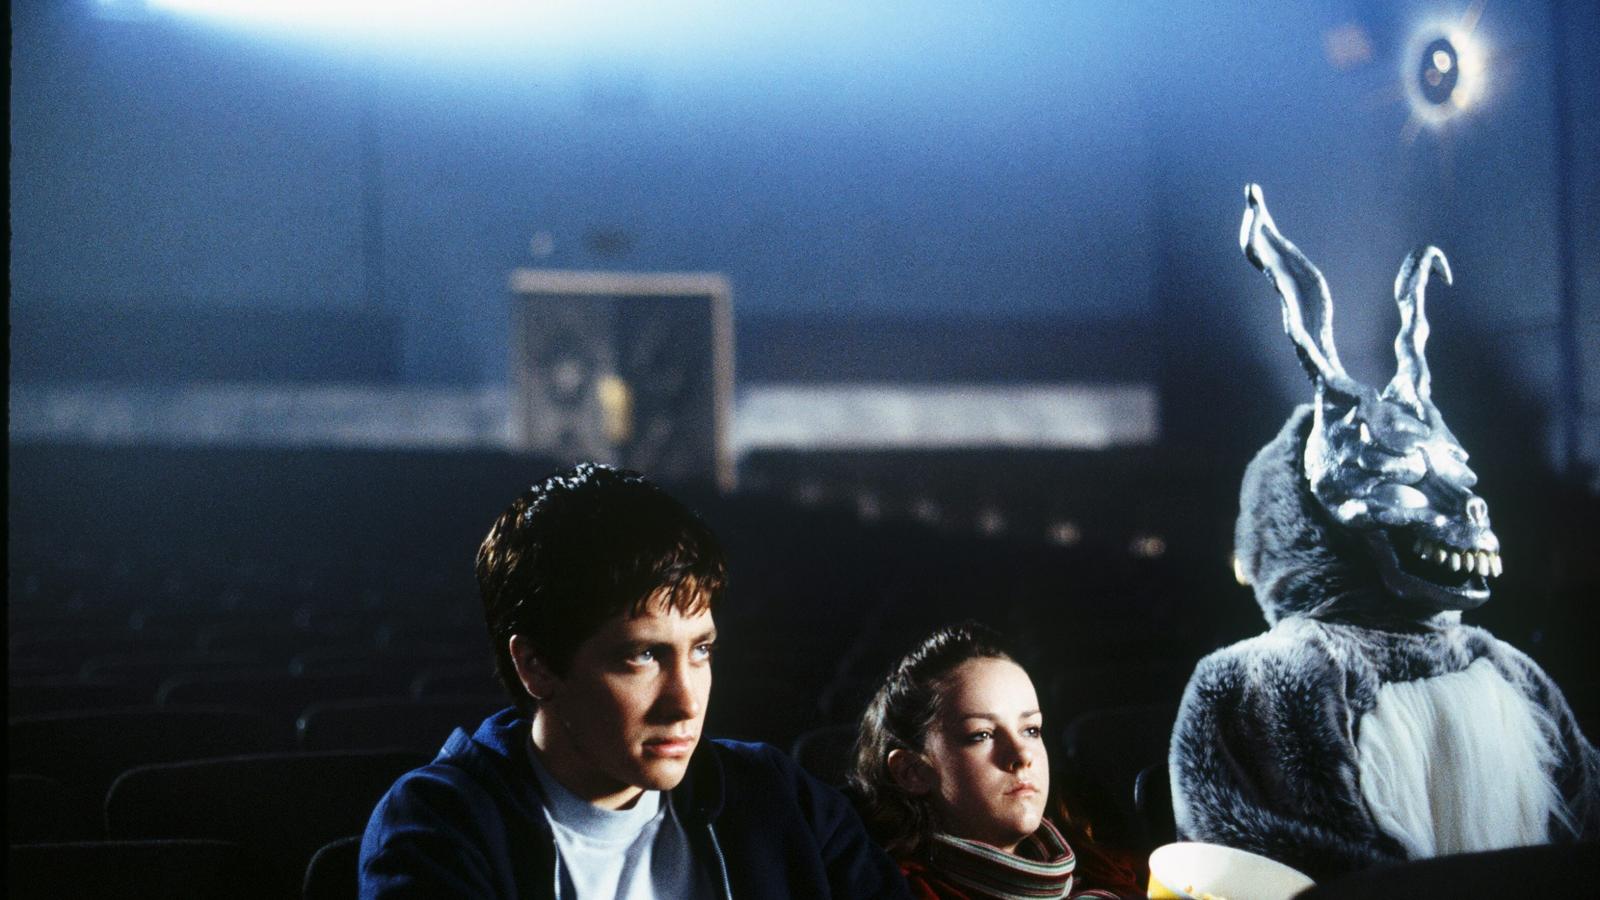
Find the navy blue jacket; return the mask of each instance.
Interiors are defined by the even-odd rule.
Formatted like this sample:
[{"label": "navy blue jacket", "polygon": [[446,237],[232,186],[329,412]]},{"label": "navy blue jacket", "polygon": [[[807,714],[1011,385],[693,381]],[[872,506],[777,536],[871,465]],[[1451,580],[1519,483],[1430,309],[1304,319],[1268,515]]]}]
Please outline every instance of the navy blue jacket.
[{"label": "navy blue jacket", "polygon": [[[525,748],[531,721],[508,708],[484,721],[473,736],[456,729],[432,763],[403,775],[377,805],[366,830],[359,855],[362,898],[555,898],[558,893],[555,844],[542,810],[542,798]],[[766,900],[770,898],[910,898],[900,872],[870,838],[847,800],[768,745],[704,740],[691,759],[684,780],[669,795],[699,863],[724,900]]]}]

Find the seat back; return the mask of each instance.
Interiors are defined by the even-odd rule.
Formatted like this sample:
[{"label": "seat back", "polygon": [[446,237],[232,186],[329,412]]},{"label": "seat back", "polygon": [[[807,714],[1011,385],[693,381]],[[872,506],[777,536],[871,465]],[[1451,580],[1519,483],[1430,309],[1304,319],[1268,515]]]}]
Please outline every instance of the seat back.
[{"label": "seat back", "polygon": [[376,803],[400,775],[427,762],[430,754],[401,751],[341,751],[337,752],[258,754],[139,767],[122,774],[112,786],[106,801],[107,835],[113,839],[197,838],[238,842],[262,852],[268,859],[281,886],[291,889],[300,886],[311,857],[321,846],[337,838],[363,831]]},{"label": "seat back", "polygon": [[503,696],[504,689],[495,673],[492,665],[485,661],[431,663],[425,666],[417,673],[409,687],[410,694],[417,697],[476,695],[491,693],[499,693]]},{"label": "seat back", "polygon": [[98,798],[92,801],[86,793],[68,787],[57,780],[40,775],[8,773],[6,793],[8,844],[91,840],[103,837],[103,829],[98,816]]},{"label": "seat back", "polygon": [[1139,772],[1134,785],[1134,803],[1144,851],[1149,852],[1158,847],[1176,840],[1175,820],[1171,795],[1168,764],[1163,762],[1147,766]]},{"label": "seat back", "polygon": [[1374,867],[1330,880],[1299,894],[1297,900],[1409,900],[1426,897],[1531,897],[1570,898],[1595,896],[1596,873],[1600,871],[1600,843],[1591,841],[1583,843],[1535,846],[1449,856]]},{"label": "seat back", "polygon": [[12,772],[43,775],[85,792],[98,809],[112,781],[123,771],[140,765],[206,757],[281,750],[288,748],[288,732],[257,712],[218,706],[186,708],[139,707],[127,709],[28,716],[10,720],[8,730],[9,767]]},{"label": "seat back", "polygon": [[355,900],[359,895],[359,857],[362,835],[352,835],[332,841],[317,850],[307,867],[302,890],[302,900]]},{"label": "seat back", "polygon": [[101,678],[86,681],[75,674],[8,679],[8,715],[17,716],[125,708],[150,704],[152,695],[138,687]]},{"label": "seat back", "polygon": [[168,900],[179,897],[201,900],[280,900],[286,895],[276,890],[262,861],[244,846],[231,842],[208,840],[146,840],[31,844],[13,844],[8,848],[7,895],[16,898],[64,898],[115,897],[121,900]]},{"label": "seat back", "polygon": [[859,728],[854,724],[834,724],[819,727],[803,733],[794,742],[791,755],[799,765],[819,780],[836,788],[843,787],[853,762],[852,755]]},{"label": "seat back", "polygon": [[462,728],[471,734],[483,719],[508,704],[502,695],[421,698],[389,697],[329,701],[313,704],[302,712],[297,722],[298,744],[304,750],[403,748],[431,753],[437,751],[455,728]]},{"label": "seat back", "polygon": [[298,676],[290,674],[285,667],[223,674],[190,673],[169,678],[160,687],[156,699],[159,705],[228,704],[257,710],[282,723],[286,731],[291,731],[300,712],[311,704],[328,700],[401,694],[410,682],[410,672],[364,667],[350,671]]},{"label": "seat back", "polygon": [[1064,762],[1079,793],[1097,814],[1098,836],[1117,845],[1132,846],[1140,841],[1140,829],[1134,805],[1134,788],[1140,769],[1167,760],[1170,737],[1177,710],[1175,702],[1097,709],[1082,714],[1070,721],[1063,733]]},{"label": "seat back", "polygon": [[248,654],[208,654],[192,651],[184,653],[132,653],[112,654],[90,658],[79,668],[79,678],[88,681],[104,681],[124,685],[138,690],[142,703],[152,703],[159,687],[168,678],[188,672],[222,672],[244,670],[261,664],[257,658]]}]

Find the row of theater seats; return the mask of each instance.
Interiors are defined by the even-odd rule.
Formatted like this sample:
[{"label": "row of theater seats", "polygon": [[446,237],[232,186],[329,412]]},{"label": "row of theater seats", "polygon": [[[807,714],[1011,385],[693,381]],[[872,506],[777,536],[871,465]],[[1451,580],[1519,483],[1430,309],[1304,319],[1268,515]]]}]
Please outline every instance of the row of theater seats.
[{"label": "row of theater seats", "polygon": [[[93,878],[128,878],[145,868],[153,891],[187,866],[198,868],[193,878],[251,876],[258,896],[353,896],[355,840],[377,798],[400,773],[426,761],[446,732],[476,722],[498,703],[494,699],[353,701],[319,705],[301,717],[302,734],[312,732],[318,719],[329,719],[351,749],[280,750],[269,719],[254,712],[228,707],[139,708],[13,718],[9,729],[8,836],[12,849],[11,883],[26,895],[73,896]],[[1165,763],[1155,763],[1122,779],[1103,761],[1150,757],[1164,751],[1157,722],[1165,709],[1130,709],[1085,715],[1073,720],[1063,735],[1061,759],[1080,774],[1074,781],[1123,782],[1114,802],[1133,811],[1135,775],[1144,794],[1127,822],[1106,822],[1106,838],[1141,851],[1170,839],[1170,813],[1161,803]],[[856,727],[841,723],[804,732],[791,748],[797,760],[824,781],[842,786]],[[1128,740],[1139,731],[1123,727],[1136,718],[1147,721],[1150,741]]]},{"label": "row of theater seats", "polygon": [[[8,587],[10,736],[12,796],[65,797],[60,814],[16,815],[52,802],[7,803],[12,847],[8,880],[17,896],[148,896],[296,896],[311,847],[325,845],[321,884],[349,892],[355,835],[398,760],[385,753],[431,754],[452,725],[469,725],[501,700],[473,585],[471,556],[484,530],[517,487],[555,468],[554,462],[491,454],[382,454],[12,446]],[[723,538],[731,564],[706,733],[791,746],[803,763],[830,782],[841,780],[859,713],[890,665],[934,627],[973,617],[1003,632],[1040,690],[1061,781],[1077,789],[1100,838],[1137,851],[1171,833],[1164,798],[1166,738],[1186,678],[1201,654],[1264,628],[1250,595],[1233,584],[1226,564],[1232,502],[1197,503],[1178,516],[1135,502],[1122,514],[1148,521],[1167,539],[1164,555],[1139,557],[1089,541],[1066,547],[1006,534],[986,538],[898,521],[866,522],[849,510],[797,508],[772,496],[679,490]],[[1540,657],[1579,645],[1593,571],[1587,544],[1575,537],[1559,560],[1508,575],[1499,634]],[[170,789],[180,803],[220,809],[214,822],[136,829],[120,800],[114,833],[107,800],[125,769],[192,766],[203,780]],[[293,786],[324,790],[318,803],[344,810],[321,825],[248,794],[234,802],[217,772],[242,772],[200,758],[294,767]],[[1600,688],[1554,671],[1593,731]],[[340,776],[310,771],[325,756],[344,766],[372,765],[371,777],[345,777],[359,796],[342,797]],[[214,716],[209,726],[135,725],[138,716]],[[1526,536],[1539,520],[1500,505],[1495,520]],[[123,877],[114,890],[90,891],[95,858]],[[117,758],[115,750],[160,744],[156,733],[174,737],[167,749]],[[1089,535],[1106,510],[1072,510]],[[1551,494],[1530,490],[1526,506],[1543,514]],[[246,735],[235,744],[220,741],[231,727]],[[88,725],[88,715],[123,717]]]},{"label": "row of theater seats", "polygon": [[[436,749],[451,726],[469,726],[499,704],[486,637],[467,589],[448,597],[355,587],[343,603],[324,585],[310,598],[293,570],[254,582],[235,571],[182,571],[165,579],[135,570],[115,583],[73,583],[72,572],[48,571],[11,606],[12,775],[28,777],[13,796],[57,797],[56,813],[11,818],[14,872],[73,895],[100,853],[122,870],[145,866],[155,894],[177,865],[199,867],[191,881],[251,871],[272,896],[293,896],[304,878],[346,897],[354,880],[354,836],[393,772],[377,748],[401,748],[419,761]],[[1120,643],[1108,636],[1134,632],[1129,588],[1162,576],[1159,567],[1128,574],[1072,552],[833,521],[822,514],[788,517],[722,506],[735,587],[722,610],[708,735],[767,741],[790,749],[823,779],[840,784],[861,710],[892,661],[934,627],[976,617],[1011,634],[1057,721],[1053,731],[1064,741],[1084,730],[1061,727],[1071,717],[1096,706],[1174,702],[1182,685],[1187,647],[1171,648],[1152,627]],[[1134,847],[1145,837],[1131,810],[1134,771],[1092,772],[1096,760],[1157,762],[1165,757],[1165,738],[1131,753],[1079,751],[1062,742],[1051,755],[1089,790],[1100,834]],[[299,767],[296,783],[360,788],[271,807],[250,793],[232,800],[203,779],[243,765]],[[215,804],[225,811],[209,818],[165,816],[154,826],[129,824],[127,798],[144,777],[140,767],[160,769],[166,778],[198,769],[194,787],[172,791],[188,807]],[[1062,607],[1070,607],[1073,635],[1100,634],[1095,641],[1028,641]],[[313,774],[310,765],[353,765],[360,754],[376,771],[370,779]],[[316,822],[292,811],[313,802],[342,811]],[[144,599],[152,584],[164,592],[158,603]],[[326,843],[319,868],[309,860]]]},{"label": "row of theater seats", "polygon": [[[285,898],[300,895],[309,880],[315,896],[354,896],[354,865],[311,865],[322,847],[359,833],[378,796],[403,772],[427,761],[429,754],[404,749],[246,754],[137,766],[118,775],[103,802],[103,837],[11,842],[8,881],[11,896],[169,896]],[[14,773],[8,776],[8,815],[15,824],[17,803],[28,803],[34,816],[64,801],[61,784],[45,777]]]},{"label": "row of theater seats", "polygon": [[298,570],[252,580],[232,571],[185,570],[159,578],[138,569],[113,577],[44,566],[12,588],[8,675],[8,888],[11,896],[240,897],[354,896],[354,853],[330,852],[310,882],[311,861],[322,846],[358,835],[378,797],[399,774],[429,760],[453,728],[472,725],[505,704],[481,622],[421,596],[306,600]]},{"label": "row of theater seats", "polygon": [[[428,757],[453,727],[468,727],[504,703],[491,669],[482,625],[406,597],[387,604],[295,604],[263,598],[246,605],[198,596],[171,598],[164,605],[57,604],[37,595],[11,606],[9,838],[31,861],[12,868],[17,873],[78,878],[93,869],[85,856],[105,851],[119,868],[145,853],[157,878],[195,841],[196,865],[268,868],[279,897],[291,894],[314,849],[357,833],[384,785],[396,774],[384,752],[403,750],[410,766]],[[821,569],[804,585],[770,581],[725,608],[708,734],[766,741],[789,748],[825,780],[840,784],[860,710],[892,660],[930,628],[971,615],[971,596],[983,585],[951,579],[942,594],[915,580],[903,584]],[[1164,724],[1154,723],[1138,733],[1149,739],[1136,752],[1094,750],[1094,743],[1133,733],[1118,724],[1099,737],[1086,725],[1067,726],[1055,755],[1089,791],[1103,835],[1133,846],[1144,837],[1132,815],[1133,760],[1152,765],[1165,756]],[[1129,658],[1116,666],[1103,660],[1127,649],[1109,643],[1063,667],[1044,654],[1028,664],[1065,714],[1088,698],[1148,700],[1177,695],[1182,676],[1152,677],[1166,669]],[[251,793],[231,800],[211,786],[217,773],[246,765],[295,771],[294,784],[351,788],[340,805],[326,792],[271,807]],[[155,825],[130,823],[127,797],[137,797],[142,767],[176,780],[198,771],[193,786],[168,792],[188,812],[214,805],[225,811],[209,819],[179,818],[165,811]],[[323,877],[347,887],[353,877],[353,848],[348,841],[324,855]],[[314,765],[374,765],[370,779],[315,773]],[[317,804],[341,811],[316,828],[294,811]],[[846,547],[819,551],[849,563]],[[1005,624],[1006,606],[989,604],[988,609]],[[237,859],[217,841],[242,847]]]},{"label": "row of theater seats", "polygon": [[[18,843],[13,834],[7,878],[11,896],[341,898],[354,898],[360,827],[376,798],[398,774],[426,760],[427,753],[400,750],[249,754],[134,767],[117,777],[103,802],[106,839]],[[1469,895],[1468,888],[1518,891],[1525,896],[1582,896],[1597,862],[1595,843],[1573,847],[1528,848],[1427,861],[1360,873],[1316,889],[1315,898],[1361,898]],[[1117,747],[1134,754],[1151,748],[1126,735],[1158,724],[1168,710],[1162,707],[1097,712],[1074,719],[1062,741],[1070,766],[1080,766]],[[1164,762],[1139,769],[1130,799],[1137,812],[1134,848],[1139,855],[1174,837]],[[837,724],[806,733],[793,747],[794,756],[824,779],[838,783],[853,735],[851,727]],[[18,805],[36,811],[47,808],[61,784],[40,776],[12,774],[8,777],[9,821],[16,828]],[[100,734],[106,742],[139,731],[122,727],[125,722],[101,722]]]}]

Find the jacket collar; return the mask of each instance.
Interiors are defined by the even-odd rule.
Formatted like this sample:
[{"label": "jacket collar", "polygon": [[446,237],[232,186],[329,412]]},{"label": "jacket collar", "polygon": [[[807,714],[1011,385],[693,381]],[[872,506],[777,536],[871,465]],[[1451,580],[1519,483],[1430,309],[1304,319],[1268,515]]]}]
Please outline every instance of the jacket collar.
[{"label": "jacket collar", "polygon": [[[531,729],[531,720],[514,708],[507,708],[484,720],[470,739],[460,729],[452,735],[440,753],[440,762],[447,757],[454,763],[470,770],[479,780],[505,785],[502,795],[523,814],[542,823],[543,797],[525,750]],[[690,760],[683,781],[668,794],[674,809],[682,820],[711,822],[721,814],[725,800],[723,766],[716,743],[703,737]],[[466,752],[473,745],[482,753]]]},{"label": "jacket collar", "polygon": [[702,821],[710,823],[720,815],[724,805],[724,772],[718,746],[712,741],[703,737],[691,758],[683,780],[669,795],[675,810],[683,821]]},{"label": "jacket collar", "polygon": [[439,761],[452,763],[469,771],[482,784],[499,786],[498,796],[517,813],[542,829],[546,827],[543,811],[545,802],[525,749],[532,723],[514,708],[506,708],[483,721],[470,738],[463,729],[455,731],[440,752]]}]

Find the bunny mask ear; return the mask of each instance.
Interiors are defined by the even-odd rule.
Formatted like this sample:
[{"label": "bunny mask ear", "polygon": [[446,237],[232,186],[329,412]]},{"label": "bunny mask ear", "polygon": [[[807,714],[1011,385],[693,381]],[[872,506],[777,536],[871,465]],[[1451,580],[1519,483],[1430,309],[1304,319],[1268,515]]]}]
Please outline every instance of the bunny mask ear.
[{"label": "bunny mask ear", "polygon": [[1383,399],[1404,404],[1420,418],[1427,419],[1426,405],[1431,405],[1431,378],[1425,356],[1425,346],[1429,333],[1424,305],[1425,291],[1431,274],[1437,272],[1448,286],[1453,281],[1445,254],[1436,247],[1426,246],[1413,251],[1403,262],[1395,283],[1395,299],[1399,310],[1401,325],[1395,341],[1397,371],[1383,393]]},{"label": "bunny mask ear", "polygon": [[[1279,232],[1267,208],[1259,185],[1251,184],[1246,187],[1247,205],[1241,225],[1240,243],[1247,260],[1266,276],[1281,298],[1284,329],[1293,342],[1302,364],[1315,384],[1354,400],[1371,390],[1353,380],[1346,372],[1339,359],[1333,337],[1333,304],[1326,281],[1321,273],[1296,247]],[[1320,322],[1317,336],[1314,340],[1305,325],[1306,300],[1312,296],[1320,302],[1315,312]]]}]

